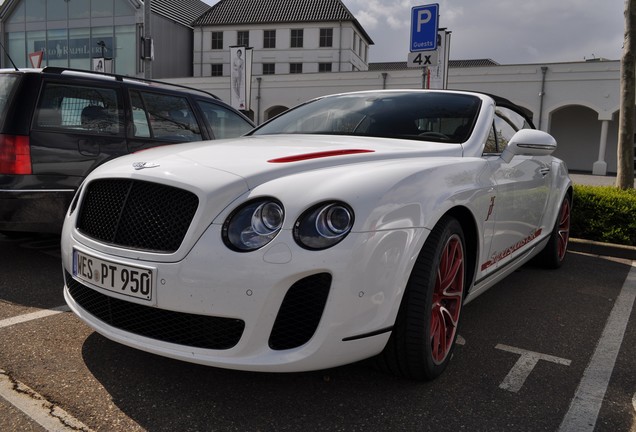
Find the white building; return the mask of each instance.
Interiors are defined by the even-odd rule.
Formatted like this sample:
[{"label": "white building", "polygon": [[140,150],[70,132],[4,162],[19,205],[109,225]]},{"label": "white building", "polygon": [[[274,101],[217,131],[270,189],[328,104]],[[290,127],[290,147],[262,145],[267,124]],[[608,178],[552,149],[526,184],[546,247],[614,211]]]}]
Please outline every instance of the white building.
[{"label": "white building", "polygon": [[[517,103],[531,112],[535,126],[552,134],[557,139],[558,147],[555,155],[565,160],[570,170],[600,174],[615,173],[617,165],[618,115],[620,100],[620,61],[593,61],[565,63],[498,65],[493,62],[450,62],[448,89],[473,90],[496,94]],[[407,69],[404,63],[369,64],[370,70],[357,72],[254,75],[252,79],[252,114],[257,124],[287,109],[312,98],[327,94],[359,90],[375,89],[422,88],[422,71],[418,69]],[[229,76],[184,78],[172,81],[208,90],[225,99],[229,98],[230,85]],[[470,66],[473,64],[485,64],[485,66]]]},{"label": "white building", "polygon": [[[145,3],[141,0],[5,0],[0,6],[0,32],[6,52],[3,50],[0,61],[2,67],[12,67],[12,62],[19,68],[39,66],[31,63],[30,55],[42,52],[40,67],[52,66],[91,70],[94,59],[103,57],[112,59],[112,72],[123,75],[144,77],[145,73],[142,57],[142,37],[145,33]],[[154,60],[152,66],[152,78],[192,76],[192,22],[210,7],[200,0],[152,0],[150,19],[152,32],[151,37],[154,42]]]},{"label": "white building", "polygon": [[221,0],[194,22],[194,77],[228,76],[230,59],[229,46],[243,46],[253,48],[253,75],[292,74],[323,72],[364,71],[368,69],[367,61],[369,45],[373,43],[369,36],[351,13],[340,0]]},{"label": "white building", "polygon": [[[199,0],[152,0],[152,36],[155,42],[155,58],[152,69],[154,78],[183,77],[170,80],[211,91],[226,101],[230,101],[230,46],[252,47],[253,59],[249,115],[258,123],[311,98],[332,93],[370,89],[423,88],[422,70],[407,68],[405,62],[368,64],[368,53],[373,41],[340,0],[221,0],[211,8]],[[616,172],[620,78],[620,61],[598,61],[540,64],[500,65],[492,61],[450,61],[447,88],[475,90],[501,95],[524,107],[532,113],[535,125],[555,136],[558,142],[556,155],[565,160],[571,170],[603,174]],[[141,37],[144,33],[143,1],[139,0],[6,0],[0,7],[0,31],[6,48],[18,67],[29,67],[29,54],[44,50],[43,65],[90,69],[92,59],[101,55],[99,45],[102,41],[107,49],[106,56],[114,58],[114,72],[123,75],[144,75],[144,63],[141,59]],[[11,65],[6,53],[0,57],[3,68]]]},{"label": "white building", "polygon": [[[326,94],[367,89],[424,88],[424,80],[420,69],[407,68],[405,62],[368,64],[368,48],[373,42],[355,18],[340,0],[221,0],[194,22],[194,78],[175,80],[180,83],[206,89],[226,100],[230,99],[230,46],[248,46],[253,48],[253,61],[249,115],[258,123],[302,102]],[[554,135],[558,142],[557,156],[565,160],[571,170],[603,174],[616,172],[619,99],[619,61],[593,61],[568,63],[500,65],[493,61],[450,61],[447,88],[480,91],[500,95],[524,107],[532,114],[535,126]]]}]

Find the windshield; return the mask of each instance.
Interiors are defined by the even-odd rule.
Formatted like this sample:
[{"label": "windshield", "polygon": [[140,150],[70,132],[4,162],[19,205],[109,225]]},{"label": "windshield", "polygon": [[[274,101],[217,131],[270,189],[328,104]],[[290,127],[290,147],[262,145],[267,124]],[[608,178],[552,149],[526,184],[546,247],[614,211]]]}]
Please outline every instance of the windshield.
[{"label": "windshield", "polygon": [[253,131],[252,135],[287,134],[331,134],[382,137],[434,141],[448,143],[461,143],[467,140],[471,133],[482,101],[474,95],[438,92],[405,91],[403,92],[367,92],[330,96],[315,100],[288,111]]}]

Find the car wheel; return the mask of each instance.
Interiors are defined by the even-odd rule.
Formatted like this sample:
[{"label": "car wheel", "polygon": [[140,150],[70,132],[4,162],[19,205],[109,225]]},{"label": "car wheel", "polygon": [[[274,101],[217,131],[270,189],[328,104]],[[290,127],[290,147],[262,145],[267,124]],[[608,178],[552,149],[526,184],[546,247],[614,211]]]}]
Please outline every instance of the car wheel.
[{"label": "car wheel", "polygon": [[561,267],[566,255],[570,231],[571,209],[571,200],[567,194],[562,203],[559,211],[557,220],[550,236],[550,238],[544,249],[537,256],[537,262],[545,268],[554,269]]},{"label": "car wheel", "polygon": [[400,306],[395,326],[384,350],[376,359],[376,364],[382,369],[390,373],[410,379],[425,380],[432,380],[441,374],[447,366],[454,348],[462,305],[466,278],[466,257],[463,231],[458,221],[450,216],[441,220],[431,233],[417,259]]}]

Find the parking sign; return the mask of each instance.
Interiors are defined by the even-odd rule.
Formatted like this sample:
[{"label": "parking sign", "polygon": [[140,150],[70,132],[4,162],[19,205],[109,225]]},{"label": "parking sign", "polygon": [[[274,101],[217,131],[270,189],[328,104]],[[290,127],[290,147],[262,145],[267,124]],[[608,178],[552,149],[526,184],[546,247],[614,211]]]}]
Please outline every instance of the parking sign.
[{"label": "parking sign", "polygon": [[417,6],[412,8],[411,25],[411,38],[410,51],[413,52],[433,50],[437,49],[438,20],[439,14],[439,4],[431,4],[429,5]]}]

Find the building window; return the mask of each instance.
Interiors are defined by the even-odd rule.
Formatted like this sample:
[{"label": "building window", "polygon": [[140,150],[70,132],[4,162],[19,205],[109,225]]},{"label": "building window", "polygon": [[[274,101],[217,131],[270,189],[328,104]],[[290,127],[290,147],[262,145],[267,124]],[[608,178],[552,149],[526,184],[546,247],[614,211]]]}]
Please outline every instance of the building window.
[{"label": "building window", "polygon": [[276,30],[264,30],[264,39],[263,48],[275,48],[276,46]]},{"label": "building window", "polygon": [[291,29],[291,47],[294,48],[302,48],[303,46],[303,29]]},{"label": "building window", "polygon": [[223,76],[223,64],[212,64],[211,67],[211,76]]},{"label": "building window", "polygon": [[297,74],[302,73],[302,63],[290,63],[290,74]]},{"label": "building window", "polygon": [[249,47],[249,31],[238,31],[237,34],[237,45],[242,46]]},{"label": "building window", "polygon": [[319,68],[318,72],[331,72],[332,70],[332,63],[319,63]]},{"label": "building window", "polygon": [[271,75],[275,74],[275,63],[263,63],[263,75]]},{"label": "building window", "polygon": [[46,21],[45,1],[35,2],[37,1],[31,1],[29,2],[23,2],[26,3],[26,22],[42,22]]},{"label": "building window", "polygon": [[322,28],[324,29],[320,29],[319,46],[322,47],[332,47],[333,45],[333,29],[329,28]]},{"label": "building window", "polygon": [[212,45],[211,49],[223,49],[223,32],[212,32],[212,40],[211,38]]}]

